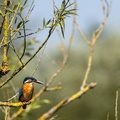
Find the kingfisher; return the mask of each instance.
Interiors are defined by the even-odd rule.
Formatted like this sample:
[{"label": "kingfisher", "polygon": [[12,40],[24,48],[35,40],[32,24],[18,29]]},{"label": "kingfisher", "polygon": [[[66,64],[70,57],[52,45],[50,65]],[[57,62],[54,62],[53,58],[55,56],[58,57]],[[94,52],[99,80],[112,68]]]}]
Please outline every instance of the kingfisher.
[{"label": "kingfisher", "polygon": [[22,109],[26,109],[27,103],[26,105],[27,102],[31,100],[33,95],[34,89],[33,83],[43,84],[43,82],[38,81],[33,77],[25,77],[23,81],[23,85],[22,86],[19,90],[19,101],[23,102],[24,103],[25,103],[22,107],[24,108]]}]

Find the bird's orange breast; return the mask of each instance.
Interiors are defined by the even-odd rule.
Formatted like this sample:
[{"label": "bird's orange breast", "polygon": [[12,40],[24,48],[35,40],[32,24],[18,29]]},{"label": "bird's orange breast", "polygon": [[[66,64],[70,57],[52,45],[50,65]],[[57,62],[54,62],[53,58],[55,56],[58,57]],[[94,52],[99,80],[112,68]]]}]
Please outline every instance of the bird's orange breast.
[{"label": "bird's orange breast", "polygon": [[23,96],[22,98],[21,98],[23,102],[27,102],[31,99],[33,94],[34,88],[32,84],[33,83],[25,83],[23,86],[22,90]]}]

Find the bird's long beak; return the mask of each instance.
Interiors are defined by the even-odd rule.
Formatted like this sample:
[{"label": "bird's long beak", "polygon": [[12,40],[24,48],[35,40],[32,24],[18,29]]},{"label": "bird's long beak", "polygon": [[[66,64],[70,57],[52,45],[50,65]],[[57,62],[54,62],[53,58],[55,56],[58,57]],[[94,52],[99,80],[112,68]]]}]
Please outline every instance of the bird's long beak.
[{"label": "bird's long beak", "polygon": [[45,84],[43,82],[39,81],[35,81],[35,83],[41,84]]}]

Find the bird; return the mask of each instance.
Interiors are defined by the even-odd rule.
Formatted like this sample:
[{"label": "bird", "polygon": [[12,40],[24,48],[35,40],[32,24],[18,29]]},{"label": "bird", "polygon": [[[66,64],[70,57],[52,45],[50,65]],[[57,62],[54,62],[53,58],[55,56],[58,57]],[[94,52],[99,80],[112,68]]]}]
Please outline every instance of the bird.
[{"label": "bird", "polygon": [[23,102],[24,103],[22,107],[24,109],[26,109],[27,104],[25,104],[31,100],[33,95],[34,89],[33,83],[44,84],[43,82],[37,80],[33,77],[25,77],[23,81],[23,85],[20,87],[19,92],[19,98],[18,98],[20,102]]}]

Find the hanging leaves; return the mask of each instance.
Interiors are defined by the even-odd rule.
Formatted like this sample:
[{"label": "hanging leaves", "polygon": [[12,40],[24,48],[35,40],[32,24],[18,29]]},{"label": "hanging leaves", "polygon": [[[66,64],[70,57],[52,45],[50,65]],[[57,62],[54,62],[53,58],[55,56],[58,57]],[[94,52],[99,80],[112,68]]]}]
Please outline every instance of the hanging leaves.
[{"label": "hanging leaves", "polygon": [[58,24],[60,27],[63,38],[64,36],[65,27],[65,23],[64,19],[70,15],[76,15],[76,9],[67,9],[69,8],[74,4],[76,3],[73,3],[69,4],[69,0],[67,0],[67,2],[64,0],[63,1],[61,5],[61,7],[59,10],[55,5],[54,11],[55,19],[58,18],[59,18]]}]

